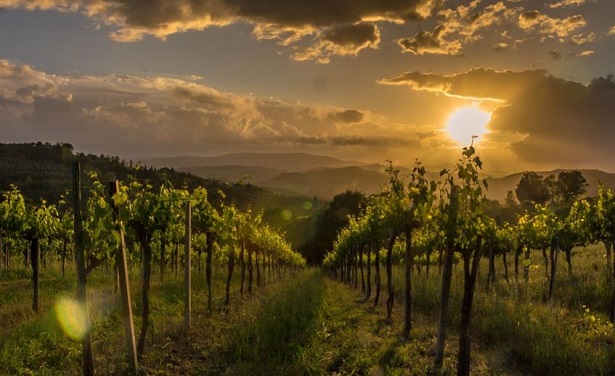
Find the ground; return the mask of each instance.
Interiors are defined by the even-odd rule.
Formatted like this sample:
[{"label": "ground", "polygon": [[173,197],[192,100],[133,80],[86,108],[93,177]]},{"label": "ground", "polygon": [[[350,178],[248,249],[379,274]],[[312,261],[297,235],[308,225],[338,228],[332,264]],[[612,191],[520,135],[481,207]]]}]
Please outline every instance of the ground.
[{"label": "ground", "polygon": [[[214,311],[207,312],[204,276],[196,274],[194,280],[192,327],[188,338],[183,329],[183,306],[182,277],[167,272],[163,281],[155,274],[151,291],[152,323],[141,373],[155,375],[411,375],[432,374],[439,293],[439,276],[437,266],[429,274],[415,272],[413,283],[413,316],[411,338],[406,341],[401,336],[402,316],[401,291],[397,289],[392,321],[385,321],[384,288],[378,307],[362,296],[360,279],[357,286],[344,284],[319,269],[287,270],[282,275],[268,274],[263,285],[250,294],[239,294],[238,280],[234,282],[230,307],[223,306],[223,284],[225,268],[215,269]],[[503,281],[500,269],[497,286],[489,289],[485,286],[486,272],[479,275],[472,326],[472,375],[613,375],[615,333],[606,315],[611,289],[604,270],[603,250],[597,246],[574,251],[575,270],[571,277],[560,264],[555,302],[543,303],[546,280],[539,252],[533,260],[530,283],[515,280],[511,272],[510,283]],[[62,279],[55,265],[42,270],[40,314],[33,313],[30,308],[31,293],[28,270],[22,267],[0,272],[0,375],[45,375],[80,374],[80,343],[70,339],[58,324],[58,314],[54,306],[61,297],[72,297],[77,287],[71,271]],[[97,375],[124,375],[123,335],[118,298],[104,268],[94,273],[89,281],[93,344]],[[441,374],[455,374],[461,286],[457,269],[452,292],[450,324],[444,364]],[[140,322],[138,269],[132,272],[134,322],[138,336]],[[401,286],[401,269],[395,269],[394,286]]]}]

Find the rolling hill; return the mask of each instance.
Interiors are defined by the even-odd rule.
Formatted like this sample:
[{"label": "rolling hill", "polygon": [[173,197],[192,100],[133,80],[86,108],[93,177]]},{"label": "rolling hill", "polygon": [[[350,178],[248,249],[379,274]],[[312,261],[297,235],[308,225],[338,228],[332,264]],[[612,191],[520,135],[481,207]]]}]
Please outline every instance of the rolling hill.
[{"label": "rolling hill", "polygon": [[[330,157],[298,153],[238,153],[211,157],[191,157],[161,158],[146,160],[144,163],[159,167],[171,167],[203,177],[231,183],[243,181],[287,193],[296,193],[328,199],[346,190],[358,190],[369,194],[378,192],[389,181],[383,164],[368,164],[352,161],[346,161]],[[504,202],[507,192],[515,189],[523,173],[516,173],[501,177],[486,177],[488,185],[487,198]],[[581,171],[588,183],[587,196],[596,196],[599,181],[615,190],[615,174],[597,170],[586,169]],[[551,175],[557,176],[563,169],[536,172],[543,177]],[[400,177],[408,176],[412,170],[407,168],[401,168]],[[428,172],[428,179],[438,179],[438,172]]]},{"label": "rolling hill", "polygon": [[182,168],[208,166],[257,166],[272,169],[279,169],[288,172],[297,172],[310,170],[316,168],[329,168],[364,165],[362,162],[346,161],[331,157],[301,153],[234,153],[217,156],[207,157],[176,157],[147,159],[142,161],[145,165],[156,167],[170,167],[178,169]]},{"label": "rolling hill", "polygon": [[357,190],[368,194],[377,193],[388,183],[389,177],[381,172],[369,171],[357,166],[349,166],[340,168],[325,168],[315,169],[304,172],[285,172],[270,180],[262,183],[264,187],[286,191],[294,192],[309,196],[315,196],[325,199],[330,199],[337,194],[349,190]]},{"label": "rolling hill", "polygon": [[281,169],[258,166],[223,165],[217,166],[207,166],[202,166],[177,168],[177,170],[203,177],[206,177],[224,182],[229,182],[233,183],[243,181],[241,182],[259,185],[265,182],[272,179],[286,171]]},{"label": "rolling hill", "polygon": [[[388,177],[382,165],[350,166],[330,168],[317,168],[305,171],[290,172],[271,168],[252,166],[207,166],[184,168],[179,170],[200,176],[234,183],[248,176],[245,181],[281,192],[306,195],[328,200],[337,194],[349,190],[357,190],[369,194],[376,193],[388,183]],[[504,202],[507,192],[515,189],[523,173],[516,173],[507,176],[495,178],[486,177],[488,188],[486,195],[490,199]],[[580,170],[588,183],[587,190],[587,196],[595,196],[600,182],[615,190],[615,174],[597,170]],[[536,172],[542,176],[557,175],[564,170],[557,170]],[[428,172],[427,178],[435,181],[440,177],[438,173]],[[410,174],[410,170],[402,168],[400,174],[402,178]]]}]

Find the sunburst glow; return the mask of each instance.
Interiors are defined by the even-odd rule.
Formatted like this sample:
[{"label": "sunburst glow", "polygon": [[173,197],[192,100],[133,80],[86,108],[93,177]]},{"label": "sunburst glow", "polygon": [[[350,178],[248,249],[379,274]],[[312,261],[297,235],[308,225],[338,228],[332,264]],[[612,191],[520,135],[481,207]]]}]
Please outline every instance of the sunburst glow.
[{"label": "sunburst glow", "polygon": [[462,145],[469,145],[471,142],[473,137],[481,138],[488,130],[487,125],[491,118],[491,114],[476,107],[464,107],[454,111],[450,116],[447,121],[445,129],[451,139]]}]

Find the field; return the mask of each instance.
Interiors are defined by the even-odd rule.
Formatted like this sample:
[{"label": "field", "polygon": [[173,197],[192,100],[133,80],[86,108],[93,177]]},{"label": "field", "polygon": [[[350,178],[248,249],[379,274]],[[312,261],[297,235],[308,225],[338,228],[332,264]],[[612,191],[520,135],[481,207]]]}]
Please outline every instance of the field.
[{"label": "field", "polygon": [[[379,306],[373,307],[373,299],[364,302],[360,289],[338,282],[317,269],[266,275],[264,286],[240,297],[237,277],[232,288],[231,306],[224,310],[224,269],[214,269],[214,311],[209,315],[206,306],[205,276],[195,274],[193,281],[193,323],[189,339],[182,333],[183,279],[168,271],[163,281],[158,274],[153,275],[151,292],[152,324],[142,370],[145,375],[409,375],[431,374],[440,286],[438,267],[434,266],[427,277],[424,269],[413,276],[413,325],[410,341],[401,339],[402,306],[397,298],[392,321],[385,321],[384,290]],[[497,260],[498,279],[490,291],[486,289],[486,260],[482,261],[474,305],[472,371],[473,375],[615,375],[615,333],[607,315],[612,288],[607,283],[604,246],[600,244],[573,250],[573,275],[569,276],[562,258],[560,262],[554,302],[543,303],[548,287],[540,252],[533,252],[529,284],[515,278],[511,267],[510,284],[503,280],[501,260]],[[76,288],[75,275],[69,271],[63,280],[57,265],[51,263],[41,273],[41,307],[39,315],[30,311],[31,290],[28,270],[18,264],[0,273],[0,375],[35,375],[80,374],[80,343],[69,338],[58,324],[59,310],[53,307],[61,298],[74,296]],[[124,372],[123,338],[118,295],[114,292],[112,274],[103,268],[92,273],[89,293],[96,374],[117,375]],[[454,274],[447,346],[442,374],[455,374],[461,295],[461,268],[456,265]],[[139,329],[139,269],[133,267],[131,274],[135,327]],[[396,297],[401,296],[402,270],[395,268]]]}]

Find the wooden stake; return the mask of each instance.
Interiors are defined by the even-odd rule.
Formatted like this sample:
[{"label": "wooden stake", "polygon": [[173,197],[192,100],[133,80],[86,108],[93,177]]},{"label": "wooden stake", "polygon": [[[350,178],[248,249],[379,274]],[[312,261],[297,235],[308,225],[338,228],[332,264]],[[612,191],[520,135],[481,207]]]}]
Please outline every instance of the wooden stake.
[{"label": "wooden stake", "polygon": [[189,339],[190,328],[191,324],[191,204],[188,200],[186,207],[185,237],[185,254],[184,258],[185,278],[185,300],[184,321],[184,325],[187,338]]},{"label": "wooden stake", "polygon": [[[134,326],[132,318],[132,307],[126,253],[126,245],[123,230],[120,224],[116,223],[114,228],[118,231],[120,239],[120,244],[116,253],[116,264],[118,268],[120,293],[121,297],[122,308],[125,337],[126,355],[130,374],[136,374],[138,367]],[[119,191],[119,181],[111,181],[109,184],[109,196],[115,222],[119,215],[119,209],[115,204],[113,200],[113,195]]]}]

